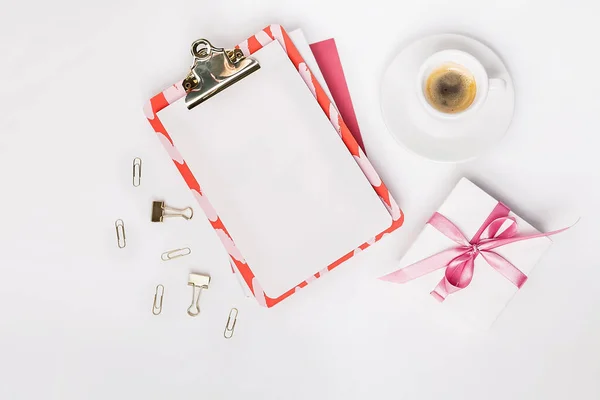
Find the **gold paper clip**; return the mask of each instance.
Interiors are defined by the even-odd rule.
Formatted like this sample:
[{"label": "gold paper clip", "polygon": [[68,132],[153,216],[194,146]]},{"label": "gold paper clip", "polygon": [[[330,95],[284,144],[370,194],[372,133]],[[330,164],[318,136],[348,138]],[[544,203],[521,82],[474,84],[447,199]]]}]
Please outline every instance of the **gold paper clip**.
[{"label": "gold paper clip", "polygon": [[138,157],[137,157],[133,159],[133,186],[136,187],[140,186],[141,182],[142,172],[142,160]]},{"label": "gold paper clip", "polygon": [[[156,286],[152,310],[153,315],[158,315],[161,313],[162,309],[163,300],[164,292],[164,285],[160,284]],[[158,299],[158,304],[157,302]]]},{"label": "gold paper clip", "polygon": [[188,247],[184,247],[186,248],[181,248],[168,251],[162,253],[161,258],[164,261],[168,261],[173,259],[191,254],[191,249]]},{"label": "gold paper clip", "polygon": [[[237,320],[238,310],[237,308],[232,308],[229,314],[224,332],[224,338],[229,339],[233,336],[236,323]],[[233,317],[233,321],[232,323],[232,319]]]},{"label": "gold paper clip", "polygon": [[124,223],[122,219],[119,219],[115,221],[115,225],[117,238],[117,243],[119,248],[123,248],[126,247],[126,239],[125,232]]},{"label": "gold paper clip", "polygon": [[194,273],[189,274],[188,285],[193,287],[193,293],[192,302],[190,306],[187,311],[188,315],[193,317],[197,316],[200,312],[199,306],[199,302],[200,294],[202,289],[208,289],[210,281],[210,276]]},{"label": "gold paper clip", "polygon": [[189,207],[182,209],[178,209],[170,207],[165,205],[164,201],[154,201],[153,203],[151,221],[154,222],[163,222],[163,219],[169,217],[181,217],[187,220],[191,219],[193,216],[193,208]]}]

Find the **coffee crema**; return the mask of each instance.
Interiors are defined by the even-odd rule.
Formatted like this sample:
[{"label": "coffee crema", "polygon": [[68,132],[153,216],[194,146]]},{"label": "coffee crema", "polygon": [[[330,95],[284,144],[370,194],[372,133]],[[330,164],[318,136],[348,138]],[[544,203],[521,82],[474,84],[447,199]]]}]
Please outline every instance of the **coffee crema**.
[{"label": "coffee crema", "polygon": [[452,63],[447,63],[433,70],[427,78],[424,90],[426,98],[430,105],[440,112],[449,113],[458,113],[466,110],[474,101],[477,91],[476,82],[474,76],[464,67],[460,65]]}]

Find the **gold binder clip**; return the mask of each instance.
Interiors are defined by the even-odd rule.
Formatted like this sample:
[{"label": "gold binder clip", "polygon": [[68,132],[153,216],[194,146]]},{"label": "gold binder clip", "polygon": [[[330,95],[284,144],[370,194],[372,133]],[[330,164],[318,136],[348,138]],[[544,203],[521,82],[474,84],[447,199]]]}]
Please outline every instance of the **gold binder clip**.
[{"label": "gold binder clip", "polygon": [[117,243],[119,248],[123,248],[126,247],[126,239],[125,232],[124,223],[122,219],[119,219],[115,221],[116,234],[117,238]]},{"label": "gold binder clip", "polygon": [[133,159],[133,186],[136,187],[140,186],[141,182],[142,170],[141,171],[142,165],[142,160],[138,157],[137,157]]},{"label": "gold binder clip", "polygon": [[188,285],[193,287],[193,293],[192,302],[190,306],[187,311],[188,315],[193,317],[197,316],[200,312],[199,306],[199,302],[200,294],[202,289],[208,289],[210,281],[210,276],[194,273],[189,274]]},{"label": "gold binder clip", "polygon": [[224,338],[229,339],[233,336],[236,323],[238,314],[238,309],[236,308],[232,308],[229,314],[224,332]]},{"label": "gold binder clip", "polygon": [[162,309],[163,300],[164,292],[164,285],[160,284],[156,286],[153,303],[152,312],[154,315],[158,315],[161,313]]},{"label": "gold binder clip", "polygon": [[168,261],[173,259],[191,254],[191,249],[188,247],[184,247],[186,248],[181,248],[168,251],[162,253],[161,258],[164,261]]},{"label": "gold binder clip", "polygon": [[199,39],[192,43],[191,50],[193,57],[193,64],[188,75],[183,81],[183,86],[187,94],[185,101],[187,108],[191,109],[240,80],[254,72],[260,68],[258,61],[249,57],[245,57],[240,49],[226,50],[222,48],[215,48],[207,39]]},{"label": "gold binder clip", "polygon": [[163,222],[163,219],[169,217],[181,217],[187,220],[191,219],[193,216],[193,208],[189,207],[182,209],[173,208],[165,205],[164,201],[154,201],[153,203],[151,221],[154,222]]}]

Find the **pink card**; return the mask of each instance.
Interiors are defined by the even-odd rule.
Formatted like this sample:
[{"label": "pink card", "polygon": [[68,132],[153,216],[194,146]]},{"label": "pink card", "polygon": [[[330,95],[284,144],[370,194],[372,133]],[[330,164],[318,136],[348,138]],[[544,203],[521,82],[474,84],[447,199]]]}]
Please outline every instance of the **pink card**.
[{"label": "pink card", "polygon": [[312,51],[319,67],[330,90],[339,112],[353,136],[364,152],[365,150],[358,123],[340,59],[334,39],[333,38],[309,45]]}]

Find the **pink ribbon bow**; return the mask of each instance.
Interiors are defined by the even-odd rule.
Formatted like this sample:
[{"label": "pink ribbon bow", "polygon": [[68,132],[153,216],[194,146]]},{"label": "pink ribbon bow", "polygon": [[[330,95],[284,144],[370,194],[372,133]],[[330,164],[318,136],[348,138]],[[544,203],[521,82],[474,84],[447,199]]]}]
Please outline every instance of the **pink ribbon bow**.
[{"label": "pink ribbon bow", "polygon": [[475,260],[479,255],[494,269],[519,288],[526,282],[527,276],[510,262],[492,249],[516,242],[541,237],[547,237],[564,231],[566,228],[550,232],[521,236],[516,236],[518,229],[515,218],[508,215],[511,209],[499,202],[470,241],[464,235],[453,223],[441,214],[436,212],[427,223],[458,244],[458,246],[448,249],[384,276],[379,279],[399,283],[404,283],[430,273],[441,268],[446,268],[444,276],[431,294],[434,298],[441,302],[449,295],[467,287],[473,278]]}]

